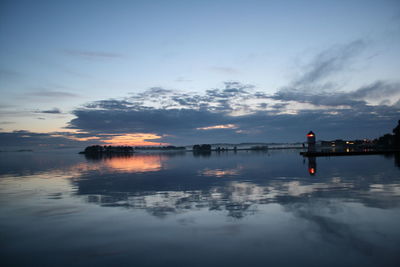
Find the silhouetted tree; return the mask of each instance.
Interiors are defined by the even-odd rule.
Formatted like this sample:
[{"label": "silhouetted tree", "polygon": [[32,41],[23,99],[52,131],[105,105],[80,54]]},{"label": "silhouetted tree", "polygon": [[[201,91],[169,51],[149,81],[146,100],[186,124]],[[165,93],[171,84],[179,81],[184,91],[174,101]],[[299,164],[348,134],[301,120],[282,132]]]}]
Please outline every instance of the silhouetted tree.
[{"label": "silhouetted tree", "polygon": [[203,144],[201,145],[194,145],[193,148],[194,151],[211,151],[211,145],[209,144]]},{"label": "silhouetted tree", "polygon": [[386,134],[380,137],[376,140],[376,143],[378,147],[388,148],[393,147],[394,136],[390,134]]},{"label": "silhouetted tree", "polygon": [[91,146],[85,147],[84,154],[106,154],[125,153],[133,153],[134,151],[133,147],[127,146],[105,146],[95,145]]},{"label": "silhouetted tree", "polygon": [[200,150],[200,145],[194,145],[193,148],[194,151],[199,150]]},{"label": "silhouetted tree", "polygon": [[398,124],[393,130],[394,135],[393,138],[394,143],[394,147],[399,148],[400,148],[400,121],[399,119]]}]

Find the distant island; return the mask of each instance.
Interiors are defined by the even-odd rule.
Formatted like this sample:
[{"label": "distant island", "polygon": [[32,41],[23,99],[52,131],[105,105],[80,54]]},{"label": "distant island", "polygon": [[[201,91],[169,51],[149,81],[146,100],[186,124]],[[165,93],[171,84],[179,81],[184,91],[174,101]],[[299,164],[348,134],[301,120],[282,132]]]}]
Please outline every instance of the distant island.
[{"label": "distant island", "polygon": [[[246,150],[257,151],[264,151],[269,149],[268,145],[264,144],[253,145],[239,148],[238,145],[226,144],[198,144],[191,146],[134,146],[136,147],[130,146],[92,145],[85,148],[84,151],[79,152],[79,154],[92,155],[92,156],[103,155],[109,156],[110,155],[127,155],[139,152],[150,151],[158,152],[161,151],[177,151],[200,153],[207,153],[213,151],[219,152],[232,151]],[[289,148],[285,146],[281,148]],[[297,147],[291,147],[294,148],[299,148]]]},{"label": "distant island", "polygon": [[151,146],[145,147],[122,146],[118,146],[104,145],[105,146],[97,145],[94,145],[86,147],[84,151],[79,152],[79,154],[94,155],[117,155],[115,154],[123,155],[127,155],[132,154],[140,150],[161,151],[159,150],[166,151],[181,151],[187,149],[184,147],[171,146],[149,147]]},{"label": "distant island", "polygon": [[78,153],[80,154],[95,155],[104,154],[130,154],[134,153],[134,151],[133,147],[129,146],[107,146],[93,145],[85,148],[85,150],[81,152]]},{"label": "distant island", "polygon": [[21,149],[17,150],[0,150],[0,152],[33,152],[33,150],[31,149]]}]

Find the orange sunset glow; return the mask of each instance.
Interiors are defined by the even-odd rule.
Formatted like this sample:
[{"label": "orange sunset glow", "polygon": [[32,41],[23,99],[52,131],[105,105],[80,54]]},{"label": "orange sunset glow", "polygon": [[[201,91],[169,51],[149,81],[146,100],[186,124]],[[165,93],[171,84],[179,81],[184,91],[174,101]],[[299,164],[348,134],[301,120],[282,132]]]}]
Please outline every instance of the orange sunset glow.
[{"label": "orange sunset glow", "polygon": [[80,163],[73,166],[69,169],[69,173],[71,177],[79,177],[79,173],[84,173],[90,171],[103,171],[104,169],[108,169],[112,171],[121,172],[132,172],[130,173],[157,171],[161,170],[163,166],[162,163],[166,161],[166,157],[162,155],[154,155],[141,155],[123,156],[119,156],[107,158],[103,158],[101,164],[85,161],[87,162]]},{"label": "orange sunset glow", "polygon": [[93,136],[95,137],[84,137],[80,138],[76,137],[67,137],[70,139],[78,141],[84,141],[97,140],[101,138],[97,137]]},{"label": "orange sunset glow", "polygon": [[102,140],[102,142],[111,145],[117,145],[138,146],[152,146],[165,145],[169,145],[169,143],[165,143],[148,141],[149,140],[161,139],[159,138],[163,137],[155,134],[138,133],[134,133],[136,134],[124,134],[111,136],[109,139]]},{"label": "orange sunset glow", "polygon": [[141,156],[123,157],[116,157],[110,158],[105,160],[105,165],[117,171],[128,172],[142,172],[157,171],[162,168],[162,163],[163,157],[159,155],[139,155]]}]

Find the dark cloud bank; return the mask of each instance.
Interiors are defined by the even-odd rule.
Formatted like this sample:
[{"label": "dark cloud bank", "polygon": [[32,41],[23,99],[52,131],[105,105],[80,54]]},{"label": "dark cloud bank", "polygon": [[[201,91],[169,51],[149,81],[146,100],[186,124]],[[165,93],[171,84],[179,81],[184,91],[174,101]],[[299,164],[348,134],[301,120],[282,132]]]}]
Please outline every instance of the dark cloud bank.
[{"label": "dark cloud bank", "polygon": [[67,148],[90,144],[90,142],[78,142],[67,137],[75,137],[75,134],[71,135],[66,133],[38,133],[22,130],[18,131],[0,133],[0,147],[6,151],[11,151],[15,149],[19,149],[23,148],[30,149],[35,149],[35,150],[39,148],[43,149],[54,148]]},{"label": "dark cloud bank", "polygon": [[56,108],[52,108],[54,109],[46,110],[35,111],[35,113],[39,113],[50,114],[60,114],[62,113],[60,109]]},{"label": "dark cloud bank", "polygon": [[[178,93],[160,88],[153,88],[144,93],[122,100],[103,100],[91,103],[80,109],[73,111],[76,118],[71,121],[68,128],[83,130],[94,134],[107,133],[132,133],[137,132],[157,134],[163,136],[162,141],[178,144],[189,144],[199,142],[251,142],[255,141],[274,142],[303,141],[305,132],[311,129],[317,132],[320,138],[330,139],[339,138],[351,138],[376,137],[389,131],[395,124],[399,116],[399,102],[391,105],[368,105],[367,101],[369,97],[374,98],[381,97],[385,99],[392,99],[399,96],[400,90],[399,84],[393,84],[379,81],[351,92],[311,93],[293,89],[283,89],[271,95],[256,91],[250,86],[237,83],[226,83],[224,88],[209,90],[203,95],[191,95],[183,93]],[[227,129],[198,130],[202,128],[217,125],[227,125],[234,123],[235,127]],[[292,104],[309,104],[293,112],[289,112]]]}]

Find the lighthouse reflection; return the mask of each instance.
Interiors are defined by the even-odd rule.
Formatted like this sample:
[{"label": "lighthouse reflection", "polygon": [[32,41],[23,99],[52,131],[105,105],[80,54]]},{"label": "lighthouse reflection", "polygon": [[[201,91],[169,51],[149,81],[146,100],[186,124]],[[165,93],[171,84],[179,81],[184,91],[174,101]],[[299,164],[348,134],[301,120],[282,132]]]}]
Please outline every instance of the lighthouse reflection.
[{"label": "lighthouse reflection", "polygon": [[308,171],[311,176],[314,176],[316,174],[317,168],[316,157],[308,157]]}]

